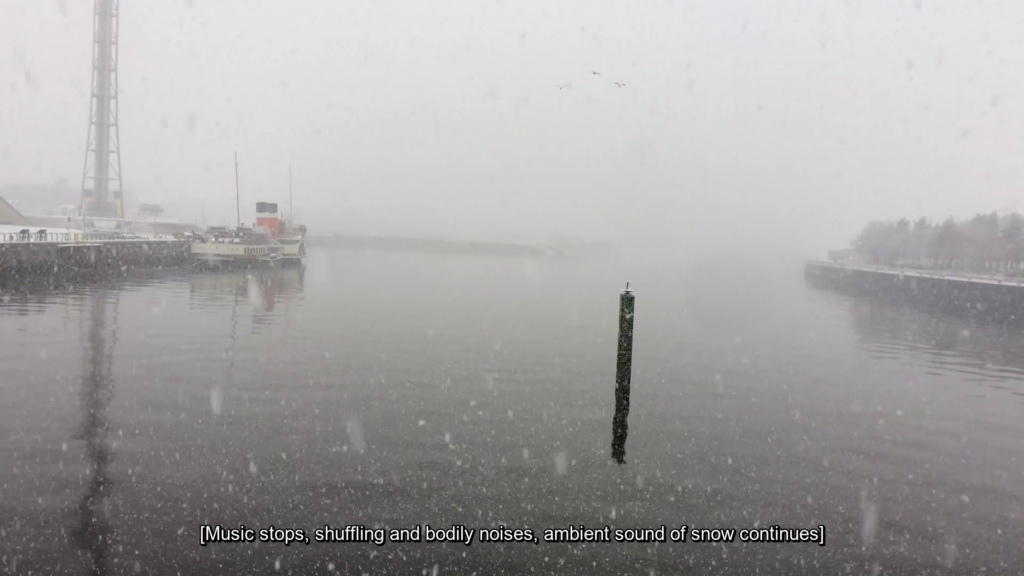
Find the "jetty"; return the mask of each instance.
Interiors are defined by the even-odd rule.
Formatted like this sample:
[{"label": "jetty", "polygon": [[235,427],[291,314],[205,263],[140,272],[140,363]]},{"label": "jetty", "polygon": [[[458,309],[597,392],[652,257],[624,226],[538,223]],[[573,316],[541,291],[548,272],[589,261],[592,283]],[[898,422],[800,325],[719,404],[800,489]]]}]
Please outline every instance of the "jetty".
[{"label": "jetty", "polygon": [[131,269],[180,266],[187,263],[191,240],[185,237],[126,234],[99,232],[58,232],[24,229],[16,232],[0,232],[0,281],[6,283],[41,277],[56,278],[70,276],[101,274],[118,275]]},{"label": "jetty", "polygon": [[855,295],[880,298],[899,305],[905,305],[929,311],[959,316],[971,320],[1024,326],[1024,278],[987,275],[974,275],[961,271],[922,270],[811,260],[805,263],[805,276],[811,284]]}]

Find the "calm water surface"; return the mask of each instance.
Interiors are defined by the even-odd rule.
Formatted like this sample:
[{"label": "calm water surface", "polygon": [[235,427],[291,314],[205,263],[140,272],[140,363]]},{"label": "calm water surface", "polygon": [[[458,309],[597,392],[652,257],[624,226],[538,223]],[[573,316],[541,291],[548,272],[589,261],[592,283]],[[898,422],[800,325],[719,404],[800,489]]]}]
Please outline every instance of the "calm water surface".
[{"label": "calm water surface", "polygon": [[[174,273],[67,291],[3,297],[0,312],[0,572],[14,574],[516,574],[722,574],[1021,574],[1024,561],[1024,334],[1009,328],[980,326],[805,287],[799,267],[772,272],[752,264],[730,272],[712,264],[691,266],[678,273],[636,271],[625,263],[313,249],[303,270],[193,275]],[[825,527],[828,544],[445,544],[223,544],[199,547],[200,523],[313,529],[325,524],[406,527],[414,525],[524,528],[599,527]],[[618,292],[626,278],[638,289],[632,406],[626,466],[609,461]]]}]

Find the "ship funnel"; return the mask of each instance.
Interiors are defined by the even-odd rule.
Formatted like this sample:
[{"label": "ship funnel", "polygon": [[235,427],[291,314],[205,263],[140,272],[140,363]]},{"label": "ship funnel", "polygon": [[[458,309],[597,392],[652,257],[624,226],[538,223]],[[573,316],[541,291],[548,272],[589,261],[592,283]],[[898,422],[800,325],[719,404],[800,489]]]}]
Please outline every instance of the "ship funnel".
[{"label": "ship funnel", "polygon": [[278,212],[278,206],[276,203],[258,202],[256,206],[257,216],[256,226],[268,230],[274,239],[279,238],[280,226]]}]

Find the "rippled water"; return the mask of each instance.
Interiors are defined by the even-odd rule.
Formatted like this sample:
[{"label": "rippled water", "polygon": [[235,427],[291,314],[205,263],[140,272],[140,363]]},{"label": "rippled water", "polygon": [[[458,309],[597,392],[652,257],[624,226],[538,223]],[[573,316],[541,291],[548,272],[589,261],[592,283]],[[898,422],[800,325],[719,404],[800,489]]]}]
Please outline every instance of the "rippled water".
[{"label": "rippled water", "polygon": [[[343,573],[348,574],[649,573],[1019,573],[1024,553],[1024,334],[1009,328],[980,326],[806,287],[800,270],[693,265],[676,274],[654,265],[636,271],[625,262],[528,259],[313,249],[305,270],[195,275],[173,273],[70,291],[4,297],[0,315],[0,572],[19,574],[110,574]],[[313,529],[325,524],[410,527],[415,525],[524,528],[680,526],[719,528],[827,526],[827,544],[445,544],[198,545],[200,523]],[[609,461],[618,292],[628,272],[637,292],[633,395],[626,466]]]}]

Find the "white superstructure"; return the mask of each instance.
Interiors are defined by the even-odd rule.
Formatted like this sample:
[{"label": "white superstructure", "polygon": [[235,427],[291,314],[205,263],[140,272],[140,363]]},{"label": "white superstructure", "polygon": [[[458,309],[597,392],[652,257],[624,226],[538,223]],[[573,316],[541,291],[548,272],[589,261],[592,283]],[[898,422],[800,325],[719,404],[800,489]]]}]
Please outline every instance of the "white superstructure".
[{"label": "white superstructure", "polygon": [[282,257],[282,245],[277,242],[265,230],[240,228],[231,231],[225,228],[210,228],[203,234],[196,234],[190,248],[192,259],[198,263],[213,265],[261,265],[279,262]]}]

